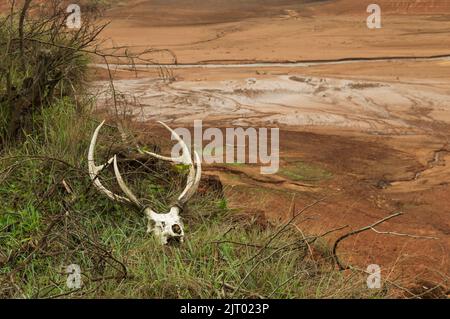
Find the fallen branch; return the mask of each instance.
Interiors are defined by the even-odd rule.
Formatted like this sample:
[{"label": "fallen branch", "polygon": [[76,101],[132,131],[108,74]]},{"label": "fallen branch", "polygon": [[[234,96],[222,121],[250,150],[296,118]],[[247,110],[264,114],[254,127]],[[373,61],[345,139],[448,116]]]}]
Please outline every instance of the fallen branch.
[{"label": "fallen branch", "polygon": [[351,269],[351,266],[344,266],[339,259],[337,255],[337,249],[340,242],[352,236],[368,230],[371,230],[379,234],[385,234],[389,235],[404,236],[419,239],[438,239],[433,237],[413,235],[394,232],[385,232],[376,230],[375,227],[393,218],[403,215],[403,212],[397,212],[390,215],[368,226],[363,227],[343,235],[336,240],[334,244],[332,254],[333,252],[333,257],[340,270],[344,270]]}]

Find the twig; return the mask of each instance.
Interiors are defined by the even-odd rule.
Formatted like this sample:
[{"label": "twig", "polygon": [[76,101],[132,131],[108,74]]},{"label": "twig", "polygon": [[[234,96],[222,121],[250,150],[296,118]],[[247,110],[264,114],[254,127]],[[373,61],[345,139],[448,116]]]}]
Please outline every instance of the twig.
[{"label": "twig", "polygon": [[337,249],[340,242],[345,239],[349,237],[365,231],[369,230],[378,225],[386,221],[399,216],[403,214],[401,212],[397,212],[382,219],[370,225],[348,233],[343,235],[336,240],[333,246],[333,250],[332,251],[334,259],[340,270],[343,270],[350,269],[349,266],[343,266],[339,259],[337,255]]},{"label": "twig", "polygon": [[386,231],[379,231],[372,227],[371,226],[371,230],[379,234],[385,234],[389,235],[402,236],[409,237],[417,239],[431,239],[435,240],[440,238],[428,236],[415,235],[402,233]]},{"label": "twig", "polygon": [[266,248],[270,245],[275,238],[276,238],[286,229],[294,222],[296,218],[309,209],[326,199],[326,197],[324,197],[306,206],[298,212],[291,217],[289,221],[284,224],[276,233],[269,238],[269,239],[259,251],[253,256],[243,263],[247,263],[253,259],[259,256],[264,250]]}]

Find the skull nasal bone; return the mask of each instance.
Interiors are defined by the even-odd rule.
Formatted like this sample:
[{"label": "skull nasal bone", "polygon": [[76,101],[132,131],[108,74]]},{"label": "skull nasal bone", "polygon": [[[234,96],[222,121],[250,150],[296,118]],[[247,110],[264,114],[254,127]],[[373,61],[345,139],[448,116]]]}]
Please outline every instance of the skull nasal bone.
[{"label": "skull nasal bone", "polygon": [[181,227],[177,224],[176,224],[172,226],[172,231],[177,234],[181,234]]}]

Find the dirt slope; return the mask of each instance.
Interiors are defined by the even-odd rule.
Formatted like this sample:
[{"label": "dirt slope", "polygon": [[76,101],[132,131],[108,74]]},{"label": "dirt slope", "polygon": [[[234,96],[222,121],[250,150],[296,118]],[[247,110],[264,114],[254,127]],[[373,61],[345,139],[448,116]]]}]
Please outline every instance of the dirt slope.
[{"label": "dirt slope", "polygon": [[318,14],[322,13],[333,14],[359,14],[366,11],[365,10],[369,4],[375,3],[380,5],[383,13],[392,14],[408,15],[415,14],[413,15],[442,14],[450,14],[450,1],[444,0],[379,0],[375,1],[369,0],[336,0],[334,1],[329,1],[322,6],[319,6],[315,12]]}]

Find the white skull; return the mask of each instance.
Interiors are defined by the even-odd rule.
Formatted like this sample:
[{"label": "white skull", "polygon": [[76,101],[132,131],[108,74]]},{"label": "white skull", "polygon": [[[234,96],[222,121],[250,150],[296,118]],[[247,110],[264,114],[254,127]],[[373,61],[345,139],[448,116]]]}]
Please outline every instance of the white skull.
[{"label": "white skull", "polygon": [[148,219],[147,233],[152,233],[160,240],[161,244],[165,245],[171,242],[183,243],[184,239],[184,233],[183,224],[179,215],[180,209],[177,205],[171,208],[169,213],[161,214],[156,213],[149,208],[146,208],[144,212]]}]

